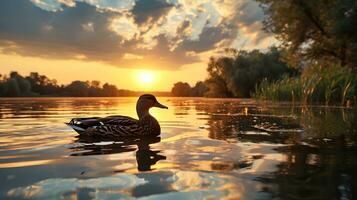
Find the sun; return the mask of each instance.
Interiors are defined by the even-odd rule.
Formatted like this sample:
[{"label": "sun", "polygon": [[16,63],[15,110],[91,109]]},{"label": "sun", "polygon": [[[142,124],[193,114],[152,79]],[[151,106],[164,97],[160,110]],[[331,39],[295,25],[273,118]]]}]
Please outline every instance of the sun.
[{"label": "sun", "polygon": [[139,72],[138,77],[139,75],[139,81],[142,83],[146,84],[150,84],[154,82],[154,74],[152,72],[142,71],[144,72]]},{"label": "sun", "polygon": [[139,88],[146,90],[152,89],[156,82],[157,77],[155,73],[151,71],[138,71],[136,74],[135,79]]}]

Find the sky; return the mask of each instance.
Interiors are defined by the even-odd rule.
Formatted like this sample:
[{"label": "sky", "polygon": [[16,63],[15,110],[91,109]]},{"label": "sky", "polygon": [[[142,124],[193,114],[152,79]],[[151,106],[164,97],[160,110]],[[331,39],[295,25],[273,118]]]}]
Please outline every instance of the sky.
[{"label": "sky", "polygon": [[265,49],[277,42],[273,36],[266,33],[262,30],[262,22],[264,14],[258,3],[253,0],[0,0],[0,74],[17,71],[21,74],[26,75],[33,71],[38,72],[56,80],[60,83],[67,84],[74,80],[98,80],[102,83],[109,82],[122,89],[141,90],[168,91],[175,82],[183,81],[194,85],[196,81],[203,80],[207,77],[206,68],[210,56],[217,56],[226,48],[234,48],[246,50],[259,49]]}]

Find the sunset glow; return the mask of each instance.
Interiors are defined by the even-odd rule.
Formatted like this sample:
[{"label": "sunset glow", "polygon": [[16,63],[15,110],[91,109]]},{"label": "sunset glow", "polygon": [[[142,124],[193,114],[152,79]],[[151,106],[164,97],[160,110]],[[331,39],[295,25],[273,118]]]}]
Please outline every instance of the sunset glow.
[{"label": "sunset glow", "polygon": [[[12,71],[16,71],[25,76],[32,72],[37,72],[57,80],[59,84],[68,84],[75,80],[85,81],[98,80],[101,84],[112,83],[121,89],[170,91],[174,83],[180,81],[186,82],[192,85],[207,77],[206,67],[209,57],[225,48],[230,47],[242,49],[266,48],[273,43],[272,36],[262,33],[261,26],[262,12],[257,2],[237,3],[233,0],[228,0],[223,4],[218,1],[172,1],[166,0],[140,1],[93,1],[57,0],[51,1],[39,0],[33,1],[29,0],[17,1],[6,0],[1,2],[0,13],[0,18],[7,19],[7,25],[0,30],[0,68],[3,74],[7,74]],[[17,25],[22,24],[27,27],[32,27],[30,35]],[[26,13],[40,13],[41,18],[36,18],[37,14]],[[156,78],[160,73],[160,81]],[[79,16],[74,21],[73,16]]]},{"label": "sunset glow", "polygon": [[154,74],[152,72],[144,71],[142,72],[141,72],[138,74],[139,78],[138,76],[138,81],[143,84],[152,84],[154,81]]},{"label": "sunset glow", "polygon": [[160,88],[160,84],[159,84],[157,79],[159,78],[158,76],[158,72],[146,70],[140,70],[135,72],[133,78],[136,83],[137,87],[140,90],[159,90],[156,88]]}]

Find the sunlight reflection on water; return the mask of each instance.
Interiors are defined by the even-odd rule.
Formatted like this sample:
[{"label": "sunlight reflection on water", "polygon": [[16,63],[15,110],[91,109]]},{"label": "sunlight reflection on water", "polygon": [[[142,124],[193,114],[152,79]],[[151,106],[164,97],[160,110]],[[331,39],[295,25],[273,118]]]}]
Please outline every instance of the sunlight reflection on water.
[{"label": "sunlight reflection on water", "polygon": [[[91,138],[82,138],[63,123],[75,117],[102,116],[121,114],[135,117],[136,98],[25,98],[23,99],[0,99],[0,195],[0,199],[73,199],[129,199],[133,198],[152,199],[221,199],[302,198],[307,194],[316,198],[351,197],[352,186],[356,179],[354,169],[357,165],[354,156],[356,152],[356,138],[355,109],[347,108],[258,103],[250,100],[183,98],[158,98],[162,103],[169,106],[169,110],[152,109],[151,113],[158,119],[162,128],[161,137],[151,137],[102,141]],[[322,192],[326,187],[335,189]],[[330,181],[321,181],[333,177]]]}]

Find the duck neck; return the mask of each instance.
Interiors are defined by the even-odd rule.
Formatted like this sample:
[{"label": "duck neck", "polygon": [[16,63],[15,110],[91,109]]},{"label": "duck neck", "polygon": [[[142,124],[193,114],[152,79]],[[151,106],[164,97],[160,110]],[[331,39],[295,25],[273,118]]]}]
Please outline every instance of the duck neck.
[{"label": "duck neck", "polygon": [[136,108],[137,114],[139,118],[140,119],[147,115],[151,115],[149,113],[149,108],[146,107],[142,105],[138,104],[137,103]]}]

